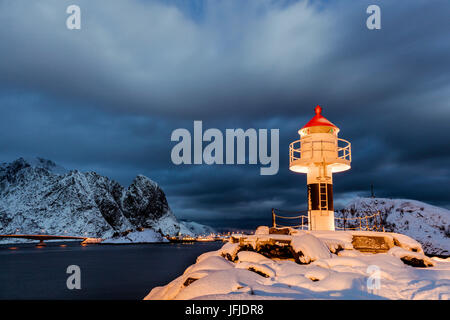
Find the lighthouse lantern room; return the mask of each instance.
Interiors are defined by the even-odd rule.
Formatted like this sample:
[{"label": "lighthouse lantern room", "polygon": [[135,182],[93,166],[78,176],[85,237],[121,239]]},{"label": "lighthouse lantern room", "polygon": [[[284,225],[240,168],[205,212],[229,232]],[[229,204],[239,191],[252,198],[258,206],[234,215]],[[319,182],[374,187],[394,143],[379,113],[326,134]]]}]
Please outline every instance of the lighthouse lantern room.
[{"label": "lighthouse lantern room", "polygon": [[338,137],[339,128],[321,115],[322,108],[318,105],[315,109],[316,115],[302,128],[298,131],[300,139],[291,143],[289,148],[290,170],[295,172],[307,174],[308,206],[308,226],[309,230],[335,230],[333,199],[333,183],[332,174],[350,169],[351,157],[351,143]]}]

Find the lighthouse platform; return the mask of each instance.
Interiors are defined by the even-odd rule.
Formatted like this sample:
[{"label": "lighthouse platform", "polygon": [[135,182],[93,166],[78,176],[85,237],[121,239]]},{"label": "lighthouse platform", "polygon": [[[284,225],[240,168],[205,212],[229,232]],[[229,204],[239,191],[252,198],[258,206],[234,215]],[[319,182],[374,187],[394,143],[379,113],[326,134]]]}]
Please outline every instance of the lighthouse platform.
[{"label": "lighthouse platform", "polygon": [[380,254],[398,255],[405,264],[421,267],[433,266],[433,262],[424,255],[421,244],[408,236],[396,233],[367,231],[315,231],[299,230],[291,228],[270,228],[266,226],[260,226],[253,235],[232,235],[229,242],[235,245],[235,252],[230,251],[226,258],[232,261],[234,256],[240,251],[254,251],[272,259],[289,259],[301,264],[309,263],[320,258],[331,258],[332,254],[343,255],[351,257],[363,254]]}]

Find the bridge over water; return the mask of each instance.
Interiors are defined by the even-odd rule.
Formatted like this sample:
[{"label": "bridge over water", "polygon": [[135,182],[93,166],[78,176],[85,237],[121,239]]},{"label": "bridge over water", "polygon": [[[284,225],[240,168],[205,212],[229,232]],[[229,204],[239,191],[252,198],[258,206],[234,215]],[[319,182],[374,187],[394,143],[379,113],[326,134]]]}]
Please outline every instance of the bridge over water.
[{"label": "bridge over water", "polygon": [[9,235],[0,235],[0,239],[5,238],[15,238],[24,239],[39,240],[39,242],[36,246],[45,246],[44,240],[82,240],[81,244],[96,243],[100,243],[102,239],[98,238],[81,237],[73,236],[69,236],[47,235],[41,235],[19,234],[11,234]]}]

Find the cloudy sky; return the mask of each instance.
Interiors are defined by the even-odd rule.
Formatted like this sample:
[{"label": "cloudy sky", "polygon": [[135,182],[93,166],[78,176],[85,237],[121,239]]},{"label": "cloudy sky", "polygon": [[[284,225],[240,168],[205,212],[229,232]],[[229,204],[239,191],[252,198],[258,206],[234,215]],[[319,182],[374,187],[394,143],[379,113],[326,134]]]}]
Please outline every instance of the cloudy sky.
[{"label": "cloudy sky", "polygon": [[[415,199],[450,208],[449,185],[450,175],[450,26],[448,1],[378,1],[210,0],[50,1],[0,0],[0,161],[11,161],[19,157],[39,156],[53,160],[69,169],[94,170],[127,186],[137,174],[144,174],[161,185],[175,214],[181,218],[196,220],[215,226],[248,227],[270,222],[270,208],[306,209],[306,176],[288,171],[288,144],[298,138],[297,132],[313,115],[316,104],[322,105],[324,115],[341,129],[340,136],[352,142],[353,155],[352,170],[334,176],[336,210],[356,195],[369,196],[372,183],[377,196]],[[179,127],[193,131],[193,120],[202,120],[204,128],[280,129],[280,170],[276,176],[260,176],[259,165],[173,165],[169,153],[176,143],[170,141],[171,132]],[[75,3],[81,7],[81,30],[67,30],[66,7]],[[381,30],[367,30],[367,8],[372,3],[381,7]]]}]

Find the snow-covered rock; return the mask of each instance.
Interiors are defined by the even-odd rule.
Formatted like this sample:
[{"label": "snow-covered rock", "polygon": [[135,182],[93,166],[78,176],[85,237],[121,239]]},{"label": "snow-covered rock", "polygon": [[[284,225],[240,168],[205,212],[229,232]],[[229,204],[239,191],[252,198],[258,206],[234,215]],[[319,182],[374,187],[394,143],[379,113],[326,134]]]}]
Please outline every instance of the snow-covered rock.
[{"label": "snow-covered rock", "polygon": [[239,243],[232,243],[228,242],[219,250],[219,254],[223,257],[226,258],[231,261],[232,261],[235,259],[240,248]]},{"label": "snow-covered rock", "polygon": [[275,271],[270,267],[264,264],[260,264],[255,262],[239,262],[235,267],[239,269],[245,269],[256,273],[266,278],[270,278],[275,276]]},{"label": "snow-covered rock", "polygon": [[269,227],[265,226],[260,226],[256,229],[255,234],[256,235],[265,235],[269,234]]},{"label": "snow-covered rock", "polygon": [[[194,265],[190,266],[182,275],[165,286],[153,288],[144,299],[225,299],[229,300],[260,299],[435,299],[450,300],[450,259],[428,258],[420,252],[416,252],[414,246],[410,250],[404,249],[409,245],[401,245],[400,241],[413,242],[406,236],[398,240],[392,249],[384,253],[364,253],[351,249],[351,245],[346,240],[356,232],[300,232],[290,235],[262,234],[250,236],[250,243],[254,242],[257,249],[260,241],[267,242],[271,236],[277,241],[286,240],[289,236],[305,252],[309,253],[310,257],[315,256],[316,260],[308,264],[295,263],[292,259],[271,259],[253,251],[253,247],[246,245],[240,247],[240,243],[227,243],[219,250],[202,254]],[[331,250],[325,243],[344,243],[345,249],[341,249],[337,255],[330,252],[324,255],[323,250]],[[415,268],[404,260],[425,259],[428,268]],[[391,233],[387,236],[395,238],[397,234]],[[248,251],[238,251],[244,247]],[[229,259],[234,256],[238,259]],[[318,255],[315,251],[322,252]]]},{"label": "snow-covered rock", "polygon": [[[123,187],[115,181],[94,172],[69,171],[57,165],[52,161],[39,158],[27,160],[21,158],[11,163],[4,163],[0,165],[0,234],[43,234],[84,236],[98,238],[117,238],[130,231],[144,228],[155,230],[158,234],[173,235],[183,233],[194,236],[196,231],[201,229],[201,225],[180,223],[172,212],[169,206],[164,193],[157,183],[142,175],[137,176],[128,188]],[[2,240],[6,242],[12,240]]]},{"label": "snow-covered rock", "polygon": [[311,234],[306,234],[292,237],[291,246],[295,252],[300,253],[300,257],[299,258],[302,263],[308,263],[321,259],[331,258],[331,253],[327,246],[320,240]]},{"label": "snow-covered rock", "polygon": [[388,254],[392,255],[401,259],[404,263],[409,264],[414,266],[425,267],[430,267],[435,265],[434,261],[428,257],[421,253],[417,252],[412,252],[403,248],[399,247],[394,247],[389,250]]},{"label": "snow-covered rock", "polygon": [[[419,201],[402,199],[372,198],[355,198],[349,204],[335,216],[351,218],[370,215],[379,211],[382,217],[382,222],[386,231],[400,233],[412,237],[421,243],[425,253],[439,255],[450,255],[450,210],[430,205]],[[347,220],[347,223],[351,223],[351,220]]]},{"label": "snow-covered rock", "polygon": [[256,252],[248,251],[242,251],[238,253],[238,261],[243,262],[265,263],[267,263],[271,261],[272,260]]}]

